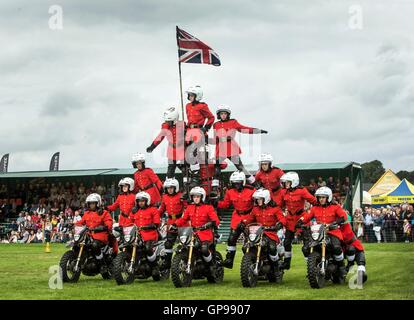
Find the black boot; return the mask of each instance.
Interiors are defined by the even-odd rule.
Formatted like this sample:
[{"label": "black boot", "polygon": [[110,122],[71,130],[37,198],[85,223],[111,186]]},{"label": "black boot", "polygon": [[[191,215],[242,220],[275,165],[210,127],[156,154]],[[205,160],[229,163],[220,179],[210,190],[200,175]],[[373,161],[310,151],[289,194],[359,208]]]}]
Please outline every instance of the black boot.
[{"label": "black boot", "polygon": [[354,267],[355,262],[353,261],[348,261],[346,268],[346,272],[348,273],[351,269],[353,265]]},{"label": "black boot", "polygon": [[336,263],[338,270],[337,269],[338,274],[339,284],[343,284],[345,281],[346,275],[347,273],[345,265],[343,260],[339,261],[336,262]]},{"label": "black boot", "polygon": [[227,251],[226,258],[223,263],[223,266],[226,268],[232,269],[233,268],[233,264],[236,252],[237,251]]},{"label": "black boot", "polygon": [[165,257],[164,264],[164,268],[166,269],[170,269],[171,267],[172,256],[173,254],[172,252],[168,252]]},{"label": "black boot", "polygon": [[288,258],[284,258],[284,260],[282,266],[281,266],[283,270],[289,270],[291,265],[291,259],[290,257]]}]

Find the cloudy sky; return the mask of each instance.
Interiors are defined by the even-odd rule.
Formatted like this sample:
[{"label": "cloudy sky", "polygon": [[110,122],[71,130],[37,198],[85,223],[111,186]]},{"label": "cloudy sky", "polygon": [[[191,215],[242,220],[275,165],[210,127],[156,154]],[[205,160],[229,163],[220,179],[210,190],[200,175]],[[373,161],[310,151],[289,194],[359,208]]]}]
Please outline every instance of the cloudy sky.
[{"label": "cloudy sky", "polygon": [[[35,1],[5,0],[0,2],[0,38],[3,44],[0,54],[0,154],[11,153],[9,171],[48,170],[50,156],[56,151],[61,151],[61,169],[129,167],[131,153],[145,150],[159,129],[164,108],[179,105],[179,96],[175,24],[202,40],[216,50],[222,61],[222,67],[188,64],[183,65],[183,87],[199,83],[204,89],[205,100],[214,113],[218,104],[229,104],[239,122],[270,131],[261,141],[261,150],[272,152],[277,162],[313,162],[382,160],[385,166],[397,171],[403,169],[414,170],[414,3],[407,0],[383,1],[265,1],[216,0],[210,1],[150,0],[144,1],[77,1],[73,0]],[[51,5],[60,5],[63,11],[63,29],[54,30],[49,27]],[[244,139],[245,161],[254,163],[258,155],[251,153]],[[154,160],[164,154],[165,148],[160,148],[148,161],[155,166],[162,166]]]}]

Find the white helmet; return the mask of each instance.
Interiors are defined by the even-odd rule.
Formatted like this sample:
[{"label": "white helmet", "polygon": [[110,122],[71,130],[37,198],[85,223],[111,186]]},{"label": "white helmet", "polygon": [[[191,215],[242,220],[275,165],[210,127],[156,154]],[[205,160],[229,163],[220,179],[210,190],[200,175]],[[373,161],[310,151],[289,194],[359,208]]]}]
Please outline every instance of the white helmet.
[{"label": "white helmet", "polygon": [[267,153],[264,153],[259,156],[259,165],[264,162],[268,162],[271,163],[273,162],[273,158],[271,154]]},{"label": "white helmet", "polygon": [[190,197],[195,195],[199,195],[202,196],[202,201],[204,202],[206,198],[206,191],[201,187],[197,186],[193,188],[192,188],[190,192]]},{"label": "white helmet", "polygon": [[292,172],[288,172],[283,175],[280,180],[283,182],[290,181],[291,183],[291,188],[294,188],[298,186],[300,182],[299,176],[296,172],[290,171]]},{"label": "white helmet", "polygon": [[189,94],[191,94],[190,93],[195,95],[195,100],[200,102],[203,96],[203,92],[201,87],[197,85],[196,86],[192,86],[188,89],[187,89],[186,93]]},{"label": "white helmet", "polygon": [[168,178],[164,181],[163,188],[165,189],[170,187],[174,187],[175,188],[175,192],[178,192],[179,190],[179,183],[177,179],[173,178]]},{"label": "white helmet", "polygon": [[230,180],[231,183],[242,182],[243,186],[245,185],[246,181],[246,177],[244,172],[236,171],[232,173],[229,180]]},{"label": "white helmet", "polygon": [[137,162],[145,162],[145,154],[141,153],[135,153],[132,157],[132,163]]},{"label": "white helmet", "polygon": [[321,187],[317,189],[315,193],[315,197],[317,197],[324,196],[328,198],[328,202],[331,202],[333,197],[332,192],[332,190],[328,187]]},{"label": "white helmet", "polygon": [[147,206],[149,206],[151,201],[151,196],[146,192],[138,192],[135,197],[136,201],[138,201],[142,199],[145,199],[146,201]]},{"label": "white helmet", "polygon": [[93,194],[88,195],[85,202],[86,202],[86,204],[90,203],[95,202],[97,203],[97,207],[100,207],[102,204],[102,200],[100,195],[96,193],[91,193]]},{"label": "white helmet", "polygon": [[163,118],[164,116],[164,121],[178,121],[179,117],[179,113],[177,108],[173,107],[170,107],[164,111]]},{"label": "white helmet", "polygon": [[231,110],[229,106],[225,105],[219,105],[217,111],[216,110],[217,118],[220,119],[220,113],[223,112],[227,112],[228,116],[227,118],[229,119],[231,115]]},{"label": "white helmet", "polygon": [[253,199],[257,199],[262,198],[264,199],[264,204],[267,205],[270,201],[271,200],[270,193],[268,189],[259,189],[255,191],[253,195]]},{"label": "white helmet", "polygon": [[121,179],[118,184],[119,188],[120,187],[124,185],[128,185],[129,187],[129,191],[133,192],[132,191],[134,190],[135,184],[134,180],[131,178],[127,177],[122,179]]}]

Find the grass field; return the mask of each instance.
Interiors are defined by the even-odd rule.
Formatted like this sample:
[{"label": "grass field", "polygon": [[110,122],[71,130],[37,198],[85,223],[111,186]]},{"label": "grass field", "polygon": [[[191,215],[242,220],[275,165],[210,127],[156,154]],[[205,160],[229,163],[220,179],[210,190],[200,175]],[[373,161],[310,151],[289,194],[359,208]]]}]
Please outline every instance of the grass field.
[{"label": "grass field", "polygon": [[[347,284],[340,286],[329,283],[325,288],[317,290],[310,288],[305,277],[306,268],[299,246],[294,246],[293,267],[285,273],[283,283],[279,285],[261,281],[256,288],[242,288],[239,273],[241,251],[236,256],[235,268],[231,270],[226,269],[223,283],[216,285],[208,284],[206,280],[195,280],[191,288],[176,289],[170,280],[163,282],[155,282],[151,280],[137,280],[130,286],[117,286],[113,280],[105,281],[100,276],[92,277],[81,276],[80,281],[76,284],[64,284],[62,289],[49,289],[49,267],[57,265],[61,256],[66,249],[64,245],[56,244],[52,245],[52,253],[44,253],[43,245],[0,244],[0,299],[179,299],[311,299],[414,299],[414,244],[407,244],[400,243],[396,244],[366,244],[367,268],[369,278],[363,289],[350,289]],[[224,253],[225,245],[220,245],[219,250]]]}]

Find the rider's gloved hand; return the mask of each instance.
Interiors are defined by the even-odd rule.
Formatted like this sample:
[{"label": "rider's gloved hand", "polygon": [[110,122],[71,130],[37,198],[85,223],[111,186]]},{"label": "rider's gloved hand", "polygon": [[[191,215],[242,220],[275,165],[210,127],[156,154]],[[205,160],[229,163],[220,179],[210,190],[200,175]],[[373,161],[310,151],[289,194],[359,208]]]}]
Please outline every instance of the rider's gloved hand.
[{"label": "rider's gloved hand", "polygon": [[303,220],[299,219],[301,220],[297,220],[299,221],[295,224],[295,228],[297,229],[300,229],[303,225],[304,224]]},{"label": "rider's gloved hand", "polygon": [[281,222],[277,222],[276,227],[275,225],[276,231],[277,231],[283,228],[283,224]]},{"label": "rider's gloved hand", "polygon": [[245,229],[246,225],[244,222],[240,222],[237,226],[237,230],[239,231],[243,231]]}]

